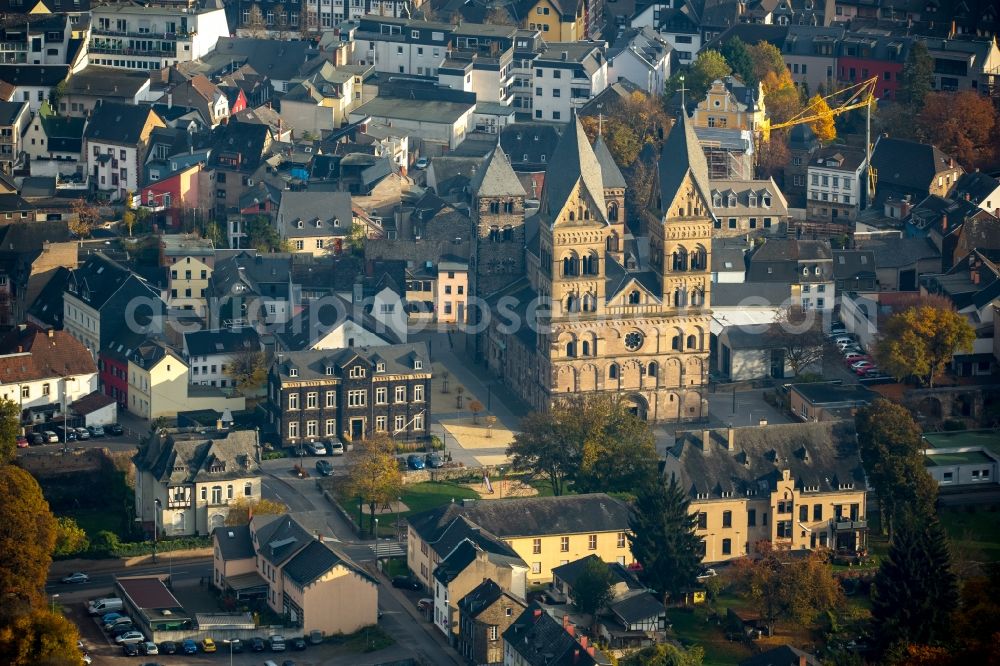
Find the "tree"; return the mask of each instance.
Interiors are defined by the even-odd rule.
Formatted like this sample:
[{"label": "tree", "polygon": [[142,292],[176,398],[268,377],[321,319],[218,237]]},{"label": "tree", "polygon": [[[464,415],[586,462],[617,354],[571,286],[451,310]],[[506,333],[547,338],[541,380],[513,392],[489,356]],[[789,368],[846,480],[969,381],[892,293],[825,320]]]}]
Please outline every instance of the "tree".
[{"label": "tree", "polygon": [[787,134],[783,131],[771,132],[769,140],[760,144],[759,150],[758,169],[759,177],[765,178],[773,177],[780,172],[790,163],[791,157],[787,141]]},{"label": "tree", "polygon": [[16,437],[21,434],[21,409],[18,403],[6,398],[0,398],[0,465],[5,465],[11,462],[16,457]]},{"label": "tree", "polygon": [[990,98],[975,91],[967,90],[958,92],[931,92],[925,96],[923,107],[916,119],[917,135],[924,142],[933,144],[953,157],[968,170],[989,165],[994,158],[997,148],[994,142],[994,132],[998,123],[997,111]]},{"label": "tree", "polygon": [[623,168],[633,164],[644,146],[651,143],[659,149],[669,130],[671,122],[660,103],[640,91],[635,91],[628,97],[603,109],[602,117],[582,116],[581,120],[588,137],[593,141],[601,134],[616,163]]},{"label": "tree", "polygon": [[757,544],[758,558],[742,557],[734,565],[734,585],[750,598],[771,634],[777,622],[785,620],[801,625],[811,625],[821,615],[843,605],[843,591],[838,581],[834,577],[827,557],[822,551],[812,551],[803,557],[784,549],[773,549],[768,541],[762,541]]},{"label": "tree", "polygon": [[478,424],[478,419],[479,413],[484,410],[484,406],[479,400],[473,400],[469,402],[468,408],[473,415],[473,422]]},{"label": "tree", "polygon": [[820,325],[821,321],[815,310],[808,310],[796,305],[789,305],[779,312],[774,323],[768,329],[769,336],[784,347],[785,360],[791,368],[796,377],[809,367],[822,362],[824,338]]},{"label": "tree", "polygon": [[246,227],[247,242],[252,247],[263,253],[282,251],[286,248],[285,243],[281,238],[271,221],[266,216],[258,215],[247,222]]},{"label": "tree", "polygon": [[[702,50],[699,54],[687,73],[684,82],[688,90],[686,99],[693,100],[700,100],[705,96],[712,82],[725,77],[732,73],[732,69],[720,52],[713,50]],[[678,82],[670,92],[674,92],[680,87]]]},{"label": "tree", "polygon": [[511,461],[511,466],[514,470],[542,475],[548,480],[554,495],[559,496],[563,494],[577,467],[579,453],[565,428],[548,414],[533,411],[522,420],[520,432],[516,433],[506,452]]},{"label": "tree", "polygon": [[925,98],[933,89],[934,62],[924,42],[916,39],[910,47],[907,59],[901,75],[900,85],[897,92],[897,101],[903,105],[907,106],[911,112],[919,112],[923,107]]},{"label": "tree", "polygon": [[286,40],[288,37],[288,15],[287,15],[284,4],[279,4],[274,7],[273,11],[275,19],[275,28],[277,33],[276,37],[280,40]]},{"label": "tree", "polygon": [[961,592],[961,604],[954,617],[954,626],[955,644],[959,654],[955,663],[964,664],[995,664],[996,647],[1000,642],[1000,630],[997,626],[995,618],[1000,617],[1000,564],[994,562],[986,566],[985,575],[964,581]]},{"label": "tree", "polygon": [[6,603],[10,600],[45,604],[44,589],[56,537],[56,522],[37,482],[33,476],[21,468],[8,464],[0,467],[0,496],[3,500],[0,504],[0,594]]},{"label": "tree", "polygon": [[500,5],[496,5],[489,10],[483,19],[483,23],[497,25],[515,25],[515,24],[507,7]]},{"label": "tree", "polygon": [[756,86],[757,79],[754,73],[754,63],[746,44],[738,37],[733,37],[724,44],[721,49],[721,53],[732,70],[733,74],[737,76],[748,86]]},{"label": "tree", "polygon": [[704,658],[704,649],[698,645],[685,649],[673,643],[662,643],[650,646],[625,657],[619,662],[621,666],[701,666]]},{"label": "tree", "polygon": [[258,4],[255,4],[250,7],[247,21],[244,24],[244,30],[249,36],[258,38],[266,36],[267,28],[263,12]]},{"label": "tree", "polygon": [[937,497],[937,485],[924,468],[921,444],[921,429],[904,406],[880,398],[856,414],[855,421],[860,455],[868,480],[878,495],[883,529],[891,535],[901,510],[914,508],[923,514],[933,513]]},{"label": "tree", "polygon": [[357,497],[368,504],[372,521],[369,526],[374,537],[374,518],[377,507],[381,504],[385,504],[396,499],[402,487],[402,476],[396,459],[394,442],[385,434],[378,434],[373,437],[356,442],[355,461],[348,473],[347,488],[350,495]]},{"label": "tree", "polygon": [[701,565],[703,542],[694,532],[698,519],[690,511],[690,503],[684,492],[678,485],[675,477],[671,476],[668,486],[660,479],[655,480],[640,489],[629,517],[629,530],[626,535],[631,547],[632,554],[641,565],[647,582],[662,595],[665,605],[669,597],[676,597],[686,588],[694,584]]},{"label": "tree", "polygon": [[130,238],[133,234],[133,230],[137,219],[133,204],[134,193],[132,191],[128,191],[125,198],[124,210],[122,220],[127,230]]},{"label": "tree", "polygon": [[596,615],[613,600],[612,577],[607,564],[596,556],[589,556],[585,562],[582,570],[573,584],[571,591],[571,599],[575,608],[581,613],[592,616],[596,624]]},{"label": "tree", "polygon": [[765,94],[765,106],[772,123],[776,124],[786,122],[799,114],[802,109],[802,96],[788,72],[784,71],[780,75],[768,71],[763,80],[763,86]]},{"label": "tree", "polygon": [[832,141],[836,138],[836,129],[831,109],[824,98],[817,94],[810,99],[808,104],[809,110],[809,115],[818,115],[819,117],[814,121],[810,123],[810,127],[813,131],[817,138],[822,143],[828,143]]},{"label": "tree", "polygon": [[76,625],[59,613],[52,612],[44,604],[32,610],[7,617],[5,622],[0,623],[0,662],[8,666],[78,666],[81,662],[81,654],[77,647],[79,635]]},{"label": "tree", "polygon": [[98,225],[101,219],[99,211],[97,207],[89,203],[82,197],[73,202],[71,210],[72,215],[68,225],[70,231],[79,238],[83,239],[89,237],[94,227]]},{"label": "tree", "polygon": [[947,641],[952,631],[951,617],[958,605],[958,591],[956,578],[951,569],[951,563],[946,534],[935,514],[924,514],[914,511],[906,511],[891,539],[887,556],[882,562],[872,585],[872,633],[883,653],[901,645],[916,644],[933,646]]},{"label": "tree", "polygon": [[282,503],[263,498],[254,500],[243,497],[237,499],[229,505],[224,525],[231,526],[244,525],[249,523],[253,515],[282,515],[288,512],[288,507]]},{"label": "tree", "polygon": [[975,331],[965,317],[946,305],[930,302],[926,302],[908,308],[891,316],[886,323],[876,346],[875,355],[880,367],[899,380],[911,376],[916,376],[929,387],[934,387],[934,378],[944,371],[945,366],[958,351],[971,352],[975,338]]},{"label": "tree", "polygon": [[89,540],[84,530],[80,528],[74,519],[69,517],[60,517],[56,519],[56,536],[53,554],[57,556],[68,556],[87,551],[89,547]]},{"label": "tree", "polygon": [[245,348],[234,353],[225,371],[226,375],[234,381],[237,387],[244,393],[253,391],[263,386],[266,381],[270,360],[268,353],[262,350],[253,348]]},{"label": "tree", "polygon": [[789,72],[780,50],[769,42],[763,40],[747,47],[747,52],[752,64],[752,72],[753,80],[763,82],[769,73],[775,75],[780,79],[787,76]]}]

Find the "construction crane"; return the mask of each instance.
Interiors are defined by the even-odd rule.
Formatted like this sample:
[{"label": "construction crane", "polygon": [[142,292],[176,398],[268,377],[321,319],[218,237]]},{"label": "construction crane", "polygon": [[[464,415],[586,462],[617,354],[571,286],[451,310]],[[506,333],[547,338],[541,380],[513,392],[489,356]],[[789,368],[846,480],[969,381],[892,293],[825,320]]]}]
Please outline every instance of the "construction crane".
[{"label": "construction crane", "polygon": [[[826,118],[835,117],[846,112],[864,107],[867,111],[866,120],[866,161],[868,173],[868,185],[867,202],[869,206],[874,196],[877,174],[871,163],[871,106],[876,101],[875,92],[879,79],[877,76],[834,92],[821,98],[830,106],[829,111],[819,111],[811,103],[794,117],[784,122],[772,124],[766,117],[759,129],[760,137],[763,142],[770,141],[770,132],[802,124],[808,124]],[[836,107],[829,101],[837,102]]]}]

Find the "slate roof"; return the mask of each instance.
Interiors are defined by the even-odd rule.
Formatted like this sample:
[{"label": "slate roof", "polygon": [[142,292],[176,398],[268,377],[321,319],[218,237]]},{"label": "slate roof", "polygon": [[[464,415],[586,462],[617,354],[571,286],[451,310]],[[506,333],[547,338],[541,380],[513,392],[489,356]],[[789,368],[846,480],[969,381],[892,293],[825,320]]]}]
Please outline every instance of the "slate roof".
[{"label": "slate roof", "polygon": [[[714,180],[710,181],[712,196],[709,203],[718,216],[731,215],[771,215],[782,218],[788,214],[786,199],[781,191],[771,178],[756,180]],[[729,194],[735,195],[735,206],[729,206]],[[766,194],[770,199],[770,206],[764,206],[764,198]],[[756,195],[756,203],[751,205],[750,198],[751,194]],[[720,198],[720,206],[715,206],[715,198],[718,194]]]},{"label": "slate roof", "polygon": [[82,118],[61,117],[49,114],[45,115],[39,114],[39,118],[47,139],[48,147],[51,152],[59,152],[80,153],[82,148],[82,139],[86,120]]},{"label": "slate roof", "polygon": [[769,334],[769,327],[765,325],[747,324],[726,326],[719,335],[720,340],[724,338],[730,350],[763,350],[784,348],[787,344],[782,340]]},{"label": "slate roof", "polygon": [[[766,41],[780,49],[785,41],[789,27],[780,25],[757,23],[738,23],[730,27],[713,39],[703,45],[701,50],[710,49],[717,50],[731,39],[738,37],[746,44],[755,44],[761,41]],[[736,19],[735,14],[739,3],[722,0],[711,5],[707,1],[705,10],[702,16],[702,28],[709,27],[721,27]],[[773,5],[778,4],[773,0],[768,0]]]},{"label": "slate roof", "polygon": [[547,123],[516,123],[503,127],[500,134],[500,145],[508,156],[512,167],[516,171],[521,170],[544,169],[554,152],[559,141],[561,127]]},{"label": "slate roof", "polygon": [[[23,330],[17,329],[4,338],[4,356],[0,357],[0,383],[6,384],[77,375],[95,374],[97,369],[92,356],[81,343],[65,331],[52,331],[52,337],[34,325]],[[22,347],[24,351],[19,353],[18,346]]]},{"label": "slate roof", "polygon": [[18,87],[54,87],[69,76],[69,65],[39,65],[11,64],[9,65],[0,65],[0,80]]},{"label": "slate roof", "polygon": [[27,304],[26,312],[29,317],[46,325],[61,329],[63,322],[63,294],[70,276],[70,270],[60,266],[54,270],[53,274],[31,304]]},{"label": "slate roof", "polygon": [[[876,144],[872,156],[872,164],[878,174],[878,188],[895,187],[902,191],[927,192],[937,173],[950,168],[955,161],[933,145],[902,139],[882,137]],[[961,169],[956,164],[954,168]]]},{"label": "slate roof", "polygon": [[[351,195],[347,192],[304,192],[287,191],[282,193],[278,216],[282,235],[286,237],[331,236],[349,236],[353,227],[353,215]],[[299,221],[303,222],[301,228],[296,225]]]},{"label": "slate roof", "polygon": [[168,431],[152,438],[143,445],[133,459],[138,469],[149,472],[159,482],[173,484],[188,484],[248,478],[259,476],[260,472],[256,459],[258,442],[256,430],[229,431],[218,439],[196,433],[186,434]]},{"label": "slate roof", "polygon": [[374,578],[351,561],[346,556],[339,553],[330,545],[315,539],[296,553],[283,569],[284,575],[290,579],[300,587],[305,587],[314,582],[331,570],[339,566],[343,566],[372,584],[378,584]]},{"label": "slate roof", "polygon": [[592,561],[597,561],[608,568],[610,579],[612,587],[622,582],[630,589],[640,589],[643,585],[628,571],[617,563],[607,564],[599,556],[591,554],[556,567],[552,569],[553,576],[558,578],[572,588],[580,575],[586,571],[588,564]]},{"label": "slate roof", "polygon": [[505,593],[503,589],[495,582],[491,579],[487,578],[485,580],[459,600],[458,607],[461,613],[469,617],[475,617],[498,601]]},{"label": "slate roof", "polygon": [[[362,346],[331,350],[314,350],[287,352],[282,354],[282,359],[276,365],[280,378],[290,379],[289,370],[293,368],[299,373],[295,379],[299,381],[327,378],[326,369],[328,365],[334,366],[337,376],[342,376],[342,369],[356,358],[361,358],[375,373],[378,362],[385,363],[385,373],[396,374],[430,373],[431,367],[426,342],[404,344],[388,345],[373,347]],[[418,370],[414,368],[414,360],[421,361],[422,368]]]},{"label": "slate roof", "polygon": [[[982,203],[1000,187],[1000,180],[984,173],[979,171],[963,174],[954,185],[953,189],[949,192],[949,196],[956,199],[964,199],[968,195],[968,200],[977,205]],[[1000,209],[1000,197],[997,197],[991,212]]]},{"label": "slate roof", "polygon": [[[706,203],[710,207],[711,195],[706,158],[694,132],[693,123],[683,112],[672,129],[661,151],[657,165],[658,189],[664,205],[668,205],[683,182],[685,177],[690,173],[697,189]],[[710,213],[714,219],[714,213]]]},{"label": "slate roof", "polygon": [[248,65],[259,74],[266,76],[273,80],[288,81],[305,68],[306,63],[317,56],[318,52],[310,41],[301,40],[278,40],[258,38],[219,37],[214,52],[201,60],[212,69],[228,67],[235,61]]},{"label": "slate roof", "polygon": [[951,300],[957,310],[961,311],[971,307],[981,310],[1000,298],[1000,268],[982,251],[975,250],[955,263],[955,266],[943,275],[922,276],[920,281],[922,286],[931,294],[941,294]]},{"label": "slate roof", "polygon": [[876,273],[875,254],[870,250],[833,250],[833,256],[834,276],[836,280],[850,280],[863,277],[875,277]]},{"label": "slate roof", "polygon": [[821,662],[813,655],[789,645],[783,645],[753,656],[740,662],[738,666],[820,666]]},{"label": "slate roof", "polygon": [[922,260],[940,259],[941,253],[927,237],[904,237],[885,240],[858,241],[857,246],[861,249],[869,249],[874,253],[876,268],[901,268],[911,266]]},{"label": "slate roof", "polygon": [[701,431],[678,434],[675,446],[668,451],[664,474],[677,476],[680,485],[692,498],[706,494],[710,500],[725,498],[723,493],[731,493],[735,496],[765,496],[774,490],[784,468],[789,470],[797,488],[818,487],[819,492],[839,492],[843,486],[862,491],[866,489],[865,477],[858,452],[853,421],[835,421],[734,428],[734,451],[728,451],[726,445],[727,431],[711,432],[710,441],[703,444]]},{"label": "slate roof", "polygon": [[269,201],[275,205],[279,205],[284,191],[263,180],[256,182],[254,186],[246,189],[239,199],[239,206],[241,210]]},{"label": "slate roof", "polygon": [[428,180],[433,172],[434,191],[443,198],[452,195],[458,195],[464,198],[468,187],[475,172],[481,169],[482,160],[475,157],[463,157],[437,156],[431,161],[428,171]]},{"label": "slate roof", "polygon": [[238,283],[244,284],[250,292],[262,296],[278,297],[287,295],[287,283],[291,270],[292,260],[289,254],[275,254],[261,255],[253,251],[243,251],[218,261],[209,280],[209,292],[219,297],[230,296]]},{"label": "slate roof", "polygon": [[315,537],[290,515],[286,514],[281,516],[254,516],[254,527],[259,555],[274,566],[279,567],[295,555],[299,550],[313,541]]},{"label": "slate roof", "polygon": [[672,48],[651,26],[637,29],[625,29],[619,33],[609,47],[606,54],[609,63],[627,50],[650,66],[655,66],[668,56]]},{"label": "slate roof", "polygon": [[635,93],[645,94],[639,86],[627,79],[621,79],[610,84],[601,92],[582,105],[577,112],[581,117],[589,116],[594,117],[600,114],[608,114],[615,107],[621,104]]},{"label": "slate roof", "polygon": [[434,541],[429,542],[429,546],[440,558],[444,558],[463,542],[470,542],[478,548],[483,551],[514,558],[518,557],[517,553],[498,537],[472,522],[467,517],[459,515],[446,525]]},{"label": "slate roof", "polygon": [[149,74],[145,72],[128,70],[111,67],[89,65],[71,77],[67,82],[67,94],[82,94],[105,98],[124,98],[133,99],[149,82]]},{"label": "slate roof", "polygon": [[603,493],[594,493],[571,496],[515,498],[474,503],[470,506],[454,503],[408,516],[407,520],[426,543],[435,542],[456,516],[464,516],[470,521],[502,539],[531,536],[621,531],[627,528],[629,508],[626,504]]},{"label": "slate roof", "polygon": [[[268,125],[231,120],[226,124],[218,127],[214,135],[213,152],[209,162],[212,167],[228,170],[254,171],[261,165],[270,132]],[[231,156],[235,153],[240,155],[240,163],[237,169],[231,165],[220,163],[220,158]]]},{"label": "slate roof", "polygon": [[219,527],[212,531],[223,560],[228,561],[243,559],[253,559],[255,555],[249,524],[244,525]]},{"label": "slate roof", "polygon": [[821,56],[814,51],[815,45],[819,43],[827,42],[835,45],[845,34],[845,28],[841,26],[822,26],[790,25],[784,43],[781,47],[783,54],[820,58],[827,57],[832,62],[835,57],[835,49],[831,49],[830,56]]},{"label": "slate roof", "polygon": [[69,405],[73,412],[79,415],[88,415],[110,405],[115,404],[115,399],[99,391],[95,391],[78,399]]},{"label": "slate roof", "polygon": [[559,166],[547,170],[539,213],[544,215],[547,223],[551,225],[578,183],[582,183],[582,188],[588,192],[601,216],[601,220],[605,220],[606,212],[602,170],[578,116],[574,115],[562,135],[550,162]]},{"label": "slate roof", "polygon": [[791,294],[791,283],[778,281],[770,282],[716,283],[712,285],[712,305],[720,307],[781,306],[790,302]]},{"label": "slate roof", "polygon": [[150,296],[154,296],[159,300],[159,294],[144,280],[136,276],[125,267],[109,258],[99,251],[89,256],[87,260],[71,273],[70,283],[67,287],[76,289],[75,295],[94,309],[99,311],[107,301],[119,291],[129,280],[134,280],[148,291]]},{"label": "slate roof", "polygon": [[600,652],[595,650],[595,654],[591,655],[588,649],[583,648],[575,637],[571,635],[563,625],[543,609],[537,602],[532,602],[524,611],[503,633],[504,642],[520,657],[521,662],[530,666],[595,666],[612,663]]},{"label": "slate roof", "polygon": [[66,221],[33,221],[31,222],[16,222],[0,226],[0,249],[22,253],[36,252],[41,250],[46,242],[54,243],[70,241],[74,238],[68,229]]},{"label": "slate roof", "polygon": [[248,349],[256,350],[260,348],[259,337],[253,328],[248,327],[239,329],[205,330],[188,332],[184,333],[184,345],[189,356],[210,356],[218,354],[229,354]]},{"label": "slate roof", "polygon": [[499,143],[496,148],[488,155],[484,163],[473,176],[470,182],[470,191],[480,197],[525,196],[524,190],[513,170],[508,157]]},{"label": "slate roof", "polygon": [[844,385],[825,382],[794,384],[790,386],[789,390],[797,392],[810,403],[817,406],[828,405],[838,405],[844,403],[859,405],[868,404],[878,397],[878,394],[859,384]]},{"label": "slate roof", "polygon": [[599,135],[593,146],[594,152],[601,170],[603,182],[605,188],[614,188],[625,189],[627,185],[626,181],[621,171],[610,152],[609,148],[603,138],[603,135]]},{"label": "slate roof", "polygon": [[[842,146],[829,146],[818,150],[810,156],[807,166],[828,169],[835,169],[853,174],[864,164],[866,157],[864,151]],[[828,159],[836,163],[832,166],[827,164]],[[881,172],[879,172],[879,181],[881,184]]]},{"label": "slate roof", "polygon": [[638,623],[651,618],[656,618],[664,614],[667,608],[650,592],[641,592],[629,595],[619,600],[614,601],[608,605],[608,610],[626,624]]},{"label": "slate roof", "polygon": [[150,115],[156,116],[150,107],[98,100],[87,124],[84,133],[85,140],[134,146],[140,143],[142,139],[141,134]]},{"label": "slate roof", "polygon": [[14,102],[0,101],[0,126],[9,126],[13,125],[17,118],[26,107],[26,102]]}]

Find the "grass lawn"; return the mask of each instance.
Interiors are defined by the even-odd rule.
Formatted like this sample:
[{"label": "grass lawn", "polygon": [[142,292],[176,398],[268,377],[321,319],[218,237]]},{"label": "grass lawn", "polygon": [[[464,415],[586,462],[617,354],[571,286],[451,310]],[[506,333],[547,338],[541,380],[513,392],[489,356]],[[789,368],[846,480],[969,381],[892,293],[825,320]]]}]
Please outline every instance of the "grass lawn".
[{"label": "grass lawn", "polygon": [[1000,513],[981,509],[970,512],[966,511],[966,507],[949,507],[939,510],[940,520],[947,531],[955,549],[981,554],[982,559],[993,562],[1000,561]]},{"label": "grass lawn", "polygon": [[73,518],[81,529],[85,531],[89,539],[93,540],[99,531],[109,531],[115,533],[123,540],[128,540],[132,535],[121,533],[122,521],[121,516],[105,509],[98,509],[76,509],[63,511],[58,514],[59,516]]},{"label": "grass lawn", "polygon": [[[465,499],[475,499],[480,496],[474,491],[458,484],[447,482],[424,482],[404,485],[401,495],[402,502],[409,510],[398,513],[401,522],[409,515],[437,507],[450,502]],[[343,493],[343,485],[332,485],[335,496],[340,504],[353,518],[357,519],[358,511],[356,498]],[[379,535],[383,537],[395,537],[394,523],[396,518],[395,512],[379,516]],[[365,515],[363,519],[365,528],[369,527],[369,516]]]},{"label": "grass lawn", "polygon": [[706,621],[704,612],[699,609],[695,613],[671,607],[668,611],[668,621],[672,623],[672,632],[685,646],[700,645],[705,651],[704,666],[729,666],[737,664],[752,655],[750,649],[743,644],[726,640],[724,627]]},{"label": "grass lawn", "polygon": [[397,558],[389,558],[382,561],[384,573],[390,578],[400,575],[408,575],[409,571],[406,562],[406,558]]}]

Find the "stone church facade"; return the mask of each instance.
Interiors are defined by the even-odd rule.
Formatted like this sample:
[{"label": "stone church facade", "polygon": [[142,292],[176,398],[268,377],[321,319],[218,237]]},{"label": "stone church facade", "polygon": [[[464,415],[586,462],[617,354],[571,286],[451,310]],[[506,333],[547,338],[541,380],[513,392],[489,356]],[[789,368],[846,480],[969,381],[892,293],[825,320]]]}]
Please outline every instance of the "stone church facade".
[{"label": "stone church facade", "polygon": [[647,237],[635,237],[625,223],[624,196],[627,184],[601,137],[591,146],[577,117],[567,127],[550,161],[537,215],[523,219],[523,191],[499,147],[487,160],[482,181],[473,183],[473,221],[477,231],[475,293],[489,302],[485,330],[477,336],[477,346],[492,371],[536,409],[544,409],[567,394],[610,393],[626,399],[635,413],[652,422],[681,422],[706,418],[710,305],[710,258],[712,223],[706,162],[689,122],[681,119],[671,133],[658,160],[652,209],[643,212]]}]

